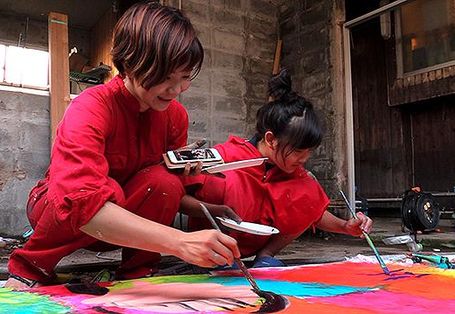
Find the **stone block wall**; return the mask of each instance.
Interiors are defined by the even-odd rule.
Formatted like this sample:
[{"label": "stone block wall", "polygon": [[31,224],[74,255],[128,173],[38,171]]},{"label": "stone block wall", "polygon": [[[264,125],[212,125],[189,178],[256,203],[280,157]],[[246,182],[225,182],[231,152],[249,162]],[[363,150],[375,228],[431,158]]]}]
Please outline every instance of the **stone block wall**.
[{"label": "stone block wall", "polygon": [[[206,53],[202,71],[192,84],[191,88],[179,98],[187,108],[190,118],[190,141],[205,137],[212,145],[226,140],[229,134],[251,136],[254,132],[256,111],[267,100],[266,85],[272,71],[276,43],[279,33],[283,40],[282,65],[289,69],[294,79],[294,88],[313,102],[324,123],[326,132],[322,145],[315,153],[308,166],[316,175],[330,197],[334,197],[338,188],[343,182],[343,138],[344,130],[342,80],[340,76],[340,38],[338,22],[343,13],[339,0],[309,1],[291,0],[287,1],[251,0],[186,0],[181,2],[183,11],[189,16],[198,32]],[[16,91],[2,91],[0,97],[0,208],[3,214],[0,219],[0,234],[19,235],[27,224],[24,210],[28,191],[44,173],[49,161],[49,96],[33,95]],[[36,38],[29,38],[30,42],[47,49],[47,27],[36,26]],[[8,34],[0,30],[0,38],[7,37],[13,40],[18,28],[22,27],[20,23]],[[75,42],[84,40],[85,32],[75,35]],[[172,0],[165,3],[176,6],[180,1]],[[7,25],[14,23],[1,16]]]},{"label": "stone block wall", "polygon": [[[180,100],[187,108],[190,118],[190,141],[202,137],[209,139],[211,145],[225,141],[230,133],[246,137],[253,133],[256,109],[266,101],[266,84],[271,74],[277,34],[277,16],[276,6],[266,0],[186,0],[181,2],[183,11],[192,21],[198,32],[206,53],[203,69],[200,74],[194,81],[189,91],[182,95]],[[0,183],[0,209],[3,214],[0,219],[0,234],[10,235],[20,235],[27,224],[25,213],[25,203],[30,189],[44,174],[49,162],[49,97],[23,93],[19,91],[0,91]],[[12,44],[17,41],[17,36],[24,27],[25,19],[0,14],[0,22],[10,27],[0,29],[0,38],[3,43]],[[37,21],[29,21],[29,35],[27,41],[32,48],[47,49],[47,23]],[[70,49],[73,43],[83,50],[89,49],[87,31],[70,29]],[[178,1],[166,1],[166,4],[178,6]]]},{"label": "stone block wall", "polygon": [[202,70],[188,91],[179,98],[188,110],[190,119],[190,141],[204,137],[210,140],[211,145],[225,141],[230,133],[241,136],[251,136],[254,132],[254,125],[256,110],[267,100],[266,85],[272,71],[275,48],[277,37],[277,7],[269,1],[263,0],[188,0],[182,2],[182,10],[191,20],[198,32],[201,41],[205,49],[205,58]]},{"label": "stone block wall", "polygon": [[49,161],[49,95],[35,95],[22,92],[18,89],[7,91],[3,88],[0,92],[0,213],[0,235],[21,235],[29,224],[25,214],[25,204],[30,190],[43,175],[47,168]]},{"label": "stone block wall", "polygon": [[338,198],[338,189],[344,184],[346,179],[343,174],[344,157],[344,95],[342,81],[342,59],[341,22],[344,17],[344,10],[342,1],[337,0],[311,1],[292,0],[283,2],[279,7],[279,30],[283,43],[281,65],[288,68],[293,78],[293,88],[312,102],[324,126],[325,134],[322,144],[314,153],[307,166],[316,176],[331,198]]}]

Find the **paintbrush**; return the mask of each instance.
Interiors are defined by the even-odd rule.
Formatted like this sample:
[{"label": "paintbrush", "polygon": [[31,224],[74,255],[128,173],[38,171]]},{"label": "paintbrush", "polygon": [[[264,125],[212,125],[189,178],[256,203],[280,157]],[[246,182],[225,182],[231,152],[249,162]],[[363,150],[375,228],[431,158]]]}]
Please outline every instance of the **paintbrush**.
[{"label": "paintbrush", "polygon": [[[239,267],[245,277],[248,281],[252,287],[254,292],[259,293],[257,292],[261,292],[257,284],[248,270],[240,258],[234,258],[235,261]],[[207,208],[204,204],[200,203],[201,208],[203,212],[214,228],[219,231],[222,232],[221,230],[211,215]]]},{"label": "paintbrush", "polygon": [[[381,257],[379,253],[371,239],[367,232],[366,233],[363,229],[362,232],[363,235],[367,241],[370,247],[373,251],[375,256],[379,263],[383,271],[386,275],[390,275],[391,274],[385,263]],[[346,205],[355,219],[359,219],[358,218],[355,211],[351,206],[346,196],[342,190],[339,190],[340,194],[341,194]]]}]

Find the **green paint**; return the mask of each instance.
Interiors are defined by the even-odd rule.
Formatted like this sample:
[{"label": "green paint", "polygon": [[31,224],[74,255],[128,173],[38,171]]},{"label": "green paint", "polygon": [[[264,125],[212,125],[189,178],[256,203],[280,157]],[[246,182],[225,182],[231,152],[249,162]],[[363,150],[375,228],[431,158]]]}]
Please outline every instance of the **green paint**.
[{"label": "green paint", "polygon": [[210,276],[205,274],[199,274],[197,275],[182,275],[162,276],[145,278],[139,279],[129,280],[117,282],[112,286],[108,287],[111,291],[122,289],[129,288],[133,287],[133,283],[140,281],[148,282],[153,284],[174,283],[203,283],[207,282],[207,281]]},{"label": "green paint", "polygon": [[44,313],[69,313],[71,310],[71,308],[55,302],[51,300],[48,296],[44,296],[28,292],[13,291],[7,288],[0,288],[0,313],[10,313],[8,314],[17,313],[25,314]]}]

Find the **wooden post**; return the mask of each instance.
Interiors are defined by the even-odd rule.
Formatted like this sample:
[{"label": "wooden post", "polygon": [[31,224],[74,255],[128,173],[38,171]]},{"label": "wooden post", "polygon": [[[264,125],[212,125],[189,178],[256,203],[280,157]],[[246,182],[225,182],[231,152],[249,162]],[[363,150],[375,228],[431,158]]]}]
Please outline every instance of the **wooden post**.
[{"label": "wooden post", "polygon": [[282,44],[282,40],[280,39],[278,39],[276,44],[276,48],[275,53],[273,67],[272,74],[274,75],[278,74],[278,73],[280,69],[280,63]]},{"label": "wooden post", "polygon": [[114,27],[117,20],[117,15],[111,7],[98,21],[96,25],[91,29],[91,49],[90,60],[93,67],[99,66],[101,63],[110,66],[112,69],[104,79],[105,82],[113,78],[119,72],[115,68],[111,58],[112,40],[112,36]]},{"label": "wooden post", "polygon": [[[276,45],[276,47],[274,59],[272,73],[272,75],[275,75],[279,73],[280,68],[280,64],[282,45],[282,40],[280,39],[278,39]],[[269,96],[268,99],[269,102],[273,100],[272,96]]]},{"label": "wooden post", "polygon": [[48,31],[49,53],[50,58],[49,67],[50,97],[50,101],[51,147],[53,144],[57,126],[63,116],[64,112],[70,101],[69,71],[68,34],[68,19],[67,15],[54,12],[50,12],[48,16]]}]

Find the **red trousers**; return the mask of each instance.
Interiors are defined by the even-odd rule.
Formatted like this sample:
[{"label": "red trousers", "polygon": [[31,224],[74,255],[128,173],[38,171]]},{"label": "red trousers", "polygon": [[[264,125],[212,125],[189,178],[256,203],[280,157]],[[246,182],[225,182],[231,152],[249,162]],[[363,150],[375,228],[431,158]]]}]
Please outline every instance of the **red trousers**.
[{"label": "red trousers", "polygon": [[[82,248],[91,249],[97,251],[110,251],[119,247],[98,240],[80,231],[73,232],[71,226],[63,224],[55,218],[60,213],[47,198],[47,188],[44,184],[40,189],[35,189],[29,198],[27,209],[27,215],[34,230],[33,234],[23,247],[14,251],[11,256],[8,265],[10,273],[45,283],[51,281],[55,275],[54,268],[62,258]],[[180,201],[185,192],[179,177],[169,173],[164,166],[156,165],[144,169],[137,173],[123,188],[126,200],[126,209],[138,215],[162,224],[171,225],[178,210]],[[160,254],[131,248],[122,248],[122,262],[116,274],[118,279],[127,279],[143,277],[157,271],[157,265],[160,259]],[[70,221],[70,218],[63,221]]]}]

